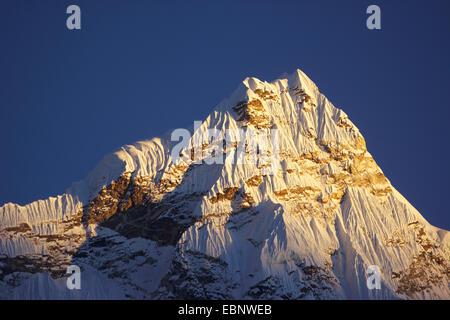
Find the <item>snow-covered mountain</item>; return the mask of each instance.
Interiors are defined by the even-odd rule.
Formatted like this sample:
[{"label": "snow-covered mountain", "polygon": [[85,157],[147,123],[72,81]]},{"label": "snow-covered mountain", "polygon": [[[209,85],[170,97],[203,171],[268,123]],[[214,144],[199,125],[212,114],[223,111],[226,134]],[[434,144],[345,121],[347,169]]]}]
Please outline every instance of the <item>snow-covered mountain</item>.
[{"label": "snow-covered mountain", "polygon": [[[137,142],[106,156],[83,181],[74,184],[63,195],[33,202],[25,206],[9,203],[0,208],[0,299],[102,299],[117,298],[146,299],[398,299],[450,299],[449,266],[450,236],[448,231],[431,226],[421,215],[390,183],[367,150],[364,138],[342,110],[335,108],[301,70],[271,82],[264,82],[254,78],[246,78],[229,98],[222,101],[199,126],[193,126],[191,143],[178,151],[183,161],[172,158],[173,150],[180,145],[169,136]],[[246,146],[242,162],[208,163],[219,154],[235,161],[239,156],[237,143],[224,142],[225,130],[278,132],[276,143],[268,143],[267,154],[271,161],[249,159],[263,152],[247,137],[241,142]],[[66,285],[68,265],[78,265],[81,269],[81,290],[69,290]],[[381,272],[381,289],[368,289],[368,266],[378,266]],[[224,135],[207,135],[211,128]],[[203,141],[196,149],[195,141]]]}]

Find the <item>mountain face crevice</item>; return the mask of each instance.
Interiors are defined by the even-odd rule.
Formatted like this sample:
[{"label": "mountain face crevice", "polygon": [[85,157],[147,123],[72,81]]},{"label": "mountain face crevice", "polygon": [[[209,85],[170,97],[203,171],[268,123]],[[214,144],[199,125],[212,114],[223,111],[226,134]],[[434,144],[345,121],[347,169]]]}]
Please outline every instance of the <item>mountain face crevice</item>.
[{"label": "mountain face crevice", "polygon": [[[430,225],[420,214],[391,184],[368,151],[364,138],[346,114],[332,104],[303,72],[299,71],[268,83],[252,77],[245,79],[231,96],[221,102],[193,132],[188,144],[179,151],[182,161],[177,161],[172,154],[178,143],[165,136],[128,145],[105,157],[83,181],[75,183],[62,195],[22,206],[8,203],[0,208],[0,298],[57,299],[450,299],[449,270],[450,237],[448,232]],[[70,290],[65,286],[67,266],[74,264],[81,268],[82,290]],[[381,272],[381,289],[369,289],[366,284],[368,266],[378,266]],[[268,143],[267,150],[251,142],[250,132],[257,132],[268,139],[275,131],[279,140]],[[227,130],[242,130],[243,141],[225,140]],[[226,161],[216,163],[217,156],[223,156]],[[222,135],[212,135],[209,128]]]}]

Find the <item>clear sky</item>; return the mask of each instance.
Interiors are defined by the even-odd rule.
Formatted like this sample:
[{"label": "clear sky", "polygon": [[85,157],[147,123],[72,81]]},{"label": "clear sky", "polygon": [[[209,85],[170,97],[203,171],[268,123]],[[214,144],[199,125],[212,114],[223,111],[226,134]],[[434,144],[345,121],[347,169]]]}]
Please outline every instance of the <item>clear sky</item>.
[{"label": "clear sky", "polygon": [[[0,132],[1,157],[0,203],[13,202],[21,204],[63,193],[72,182],[83,179],[104,155],[123,145],[162,134],[171,128],[188,127],[196,120],[203,120],[213,107],[232,92],[245,77],[252,76],[269,81],[286,72],[301,68],[334,104],[345,111],[366,138],[368,149],[392,183],[432,224],[449,229],[450,167],[449,89],[450,85],[450,0],[406,1],[399,0],[287,1],[155,1],[1,0],[0,5]],[[66,27],[66,7],[75,3],[81,7],[81,31],[69,31]],[[381,30],[367,30],[366,25],[366,7],[375,3],[381,7]]]}]

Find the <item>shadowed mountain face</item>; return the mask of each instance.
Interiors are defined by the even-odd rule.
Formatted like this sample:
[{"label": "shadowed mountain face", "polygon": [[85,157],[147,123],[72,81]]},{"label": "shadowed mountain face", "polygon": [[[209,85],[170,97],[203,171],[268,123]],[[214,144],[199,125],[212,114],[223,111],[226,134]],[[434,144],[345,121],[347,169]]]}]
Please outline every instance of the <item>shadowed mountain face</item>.
[{"label": "shadowed mountain face", "polygon": [[[84,181],[76,183],[62,196],[32,203],[24,207],[8,204],[0,208],[0,298],[42,298],[93,299],[97,298],[174,299],[449,299],[449,232],[431,226],[392,186],[367,150],[363,137],[344,112],[334,107],[307,76],[298,70],[291,75],[269,83],[248,77],[230,97],[221,102],[199,126],[195,126],[188,144],[176,152],[184,161],[171,158],[178,142],[157,138],[122,147],[119,151],[106,156]],[[65,286],[67,265],[81,266],[82,290],[70,290]],[[380,289],[368,289],[368,266],[377,266],[380,271]],[[256,131],[268,138],[276,131],[277,140],[270,140],[265,149],[253,142],[251,133]],[[240,141],[227,139],[226,130],[240,130],[245,134]],[[218,155],[233,161],[214,162]]]}]

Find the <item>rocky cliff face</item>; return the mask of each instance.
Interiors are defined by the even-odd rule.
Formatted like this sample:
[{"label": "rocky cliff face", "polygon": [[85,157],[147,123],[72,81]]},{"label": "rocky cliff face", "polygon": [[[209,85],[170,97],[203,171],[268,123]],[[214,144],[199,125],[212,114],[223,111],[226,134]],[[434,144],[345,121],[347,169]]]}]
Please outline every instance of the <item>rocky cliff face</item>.
[{"label": "rocky cliff face", "polygon": [[[152,299],[193,298],[218,299],[449,299],[449,232],[431,226],[392,186],[366,148],[364,138],[342,110],[335,108],[304,73],[298,70],[293,74],[269,83],[248,77],[230,97],[219,104],[193,133],[192,142],[180,151],[184,161],[173,160],[171,152],[176,143],[166,138],[137,142],[105,157],[84,181],[74,184],[64,195],[23,206],[7,204],[0,208],[0,298],[119,298]],[[270,161],[260,160],[262,151],[247,138],[242,141],[246,146],[244,154],[239,155],[239,142],[224,139],[226,130],[259,131],[268,136],[276,129],[278,133],[278,144],[269,143],[265,154]],[[71,263],[81,266],[82,290],[68,290],[65,285],[66,269]],[[377,265],[381,272],[381,289],[369,290],[366,284],[367,266]],[[235,161],[212,163],[211,159],[219,155]],[[200,136],[204,138],[200,148],[195,148],[193,141]],[[210,136],[207,130],[212,128],[224,134]],[[240,155],[245,161],[237,161]]]}]

